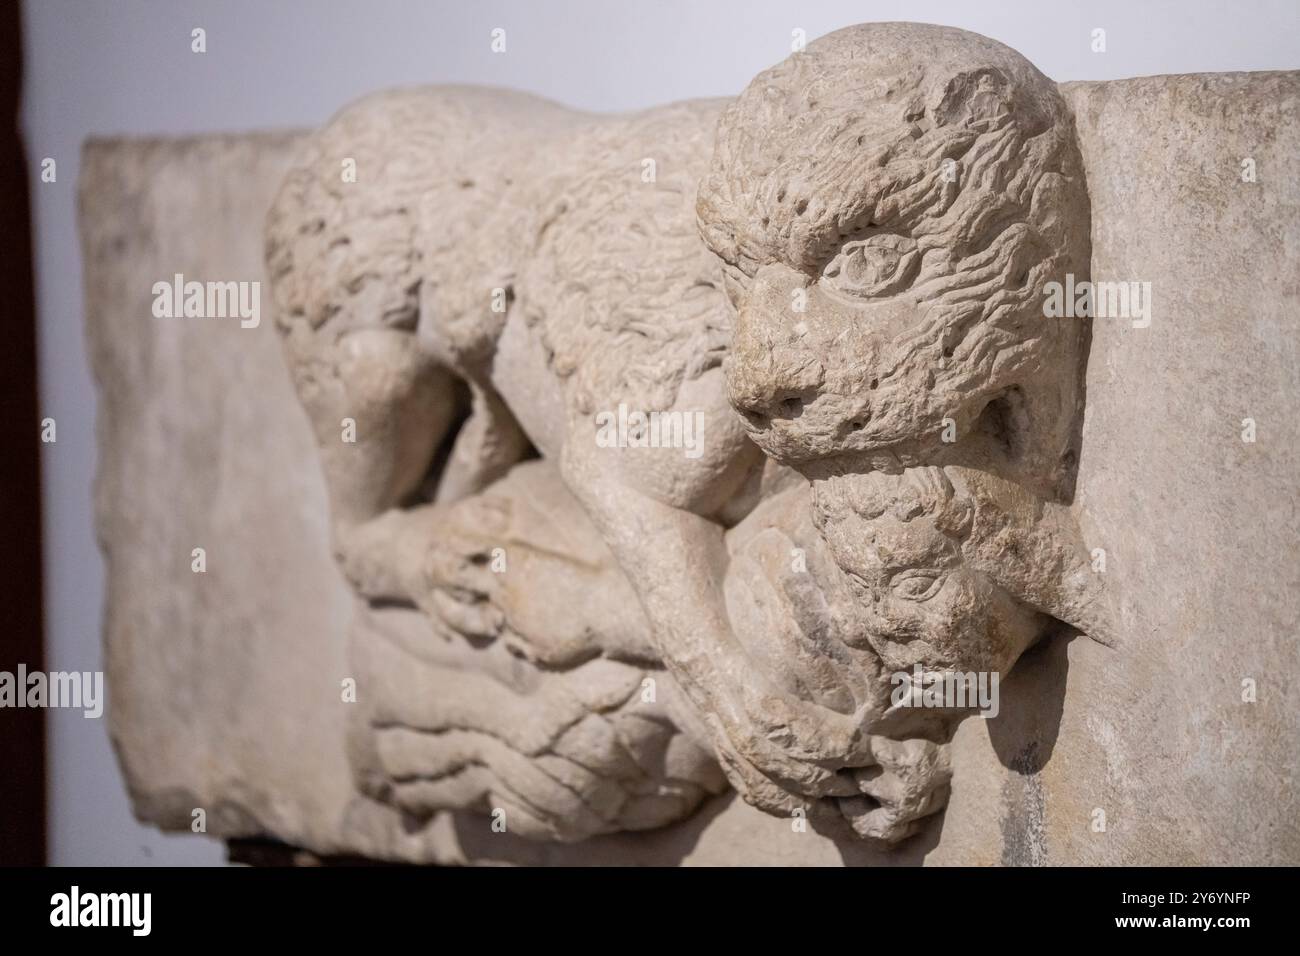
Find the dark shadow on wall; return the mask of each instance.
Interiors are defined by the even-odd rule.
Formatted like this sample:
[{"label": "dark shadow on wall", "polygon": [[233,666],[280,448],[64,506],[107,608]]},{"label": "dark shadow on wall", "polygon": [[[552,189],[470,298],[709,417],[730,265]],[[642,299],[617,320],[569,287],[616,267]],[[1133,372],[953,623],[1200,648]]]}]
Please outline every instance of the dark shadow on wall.
[{"label": "dark shadow on wall", "polygon": [[[999,687],[999,715],[987,721],[988,736],[1000,764],[1011,772],[1004,781],[998,807],[989,807],[992,818],[999,821],[1002,846],[1001,863],[1006,866],[1041,865],[1048,863],[1046,843],[1045,796],[1041,773],[1054,753],[1063,714],[1068,670],[1068,644],[1077,637],[1087,638],[1064,623],[1054,622],[1038,643],[1024,653]],[[835,841],[847,866],[922,866],[928,854],[938,847],[943,832],[946,810],[932,817],[921,832],[889,850],[851,839]],[[981,720],[972,714],[964,720]]]},{"label": "dark shadow on wall", "polygon": [[[0,351],[0,504],[5,518],[0,537],[0,608],[4,608],[3,635],[0,639],[0,671],[16,675],[20,663],[30,672],[44,669],[41,595],[40,420],[36,375],[37,361],[28,173],[18,123],[22,66],[19,4],[0,4],[0,97],[5,118],[0,151],[0,287],[4,295],[4,344]],[[46,857],[44,710],[0,708],[0,865],[44,865]]]},{"label": "dark shadow on wall", "polygon": [[987,722],[990,742],[1002,765],[1012,771],[1003,784],[1001,798],[1002,864],[1012,866],[1047,865],[1045,797],[1041,774],[1054,752],[1063,713],[1068,672],[1068,644],[1080,633],[1062,623],[1020,659],[1000,688],[1000,714]]}]

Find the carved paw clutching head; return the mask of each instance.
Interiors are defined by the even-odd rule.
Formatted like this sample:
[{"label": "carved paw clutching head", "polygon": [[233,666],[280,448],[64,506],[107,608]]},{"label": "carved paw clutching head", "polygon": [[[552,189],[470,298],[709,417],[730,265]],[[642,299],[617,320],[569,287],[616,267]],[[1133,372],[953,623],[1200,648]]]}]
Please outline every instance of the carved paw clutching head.
[{"label": "carved paw clutching head", "polygon": [[[834,809],[862,836],[890,842],[914,833],[920,820],[944,807],[950,775],[945,742],[976,701],[938,701],[924,708],[894,695],[900,673],[1006,674],[1028,647],[1046,633],[1053,618],[1085,628],[1095,624],[1096,576],[1087,574],[1087,556],[1065,508],[1045,505],[1018,485],[978,471],[951,466],[838,477],[784,493],[766,502],[732,532],[732,560],[726,580],[728,607],[739,641],[776,691],[740,697],[753,703],[728,730],[734,748],[723,758],[751,801],[774,813],[804,807],[812,818]],[[846,736],[832,732],[847,723],[859,732]]]},{"label": "carved paw clutching head", "polygon": [[872,748],[877,764],[854,771],[852,775],[861,795],[837,799],[835,807],[859,836],[887,843],[898,842],[918,832],[928,817],[945,808],[950,792],[951,768],[946,744],[918,738],[899,740],[883,736],[873,736]]},{"label": "carved paw clutching head", "polygon": [[848,824],[859,836],[891,844],[914,834],[924,819],[945,807],[950,776],[945,745],[951,730],[951,716],[922,711],[890,715],[890,677],[864,633],[851,584],[813,523],[808,487],[796,487],[766,501],[729,536],[731,559],[725,585],[728,611],[738,640],[759,671],[768,678],[769,689],[752,688],[736,696],[742,702],[727,730],[729,743],[720,754],[746,799],[768,812],[786,815],[801,809],[814,824]]}]

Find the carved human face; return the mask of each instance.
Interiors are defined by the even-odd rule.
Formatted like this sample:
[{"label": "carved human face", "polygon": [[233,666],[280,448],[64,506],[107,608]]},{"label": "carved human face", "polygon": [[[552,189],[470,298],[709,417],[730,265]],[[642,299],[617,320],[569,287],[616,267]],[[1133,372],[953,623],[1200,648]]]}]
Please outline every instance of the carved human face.
[{"label": "carved human face", "polygon": [[[918,664],[926,668],[1005,673],[1042,632],[1046,618],[1013,595],[982,566],[978,556],[986,553],[984,537],[1006,529],[998,521],[975,521],[974,502],[953,490],[937,469],[926,469],[934,479],[928,488],[915,472],[894,476],[853,476],[815,485],[818,525],[834,559],[856,597],[856,621],[888,671],[907,670]],[[889,485],[893,499],[878,514],[873,506],[865,515],[854,501],[855,489],[845,485],[869,481]]]},{"label": "carved human face", "polygon": [[1041,631],[1042,617],[1017,601],[982,572],[966,562],[959,548],[926,518],[911,523],[884,516],[869,524],[855,515],[832,529],[827,538],[844,572],[861,599],[863,627],[888,670],[904,670],[918,664],[928,668],[1004,672]]}]

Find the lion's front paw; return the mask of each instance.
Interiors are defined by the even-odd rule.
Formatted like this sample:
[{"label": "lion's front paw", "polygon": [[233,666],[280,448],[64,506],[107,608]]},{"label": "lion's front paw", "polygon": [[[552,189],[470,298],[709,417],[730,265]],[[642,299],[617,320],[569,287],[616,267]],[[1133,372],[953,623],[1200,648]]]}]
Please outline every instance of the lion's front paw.
[{"label": "lion's front paw", "polygon": [[861,794],[835,801],[839,810],[855,832],[864,837],[888,843],[896,843],[916,833],[923,825],[924,819],[945,809],[950,792],[951,769],[947,745],[921,739],[895,740],[885,737],[872,737],[872,749],[879,762],[873,766],[852,772]]}]

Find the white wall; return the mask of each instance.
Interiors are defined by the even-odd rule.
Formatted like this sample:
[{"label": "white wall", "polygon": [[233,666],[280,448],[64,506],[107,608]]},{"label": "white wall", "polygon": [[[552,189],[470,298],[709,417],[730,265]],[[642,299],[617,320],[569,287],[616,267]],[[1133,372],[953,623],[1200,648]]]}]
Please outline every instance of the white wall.
[{"label": "white wall", "polygon": [[[49,669],[100,669],[103,569],[93,536],[90,491],[94,467],[94,395],[83,346],[80,262],[74,217],[80,143],[89,135],[160,135],[317,124],[358,94],[400,84],[469,82],[521,88],[588,110],[626,110],[684,98],[734,94],[758,71],[789,53],[792,29],[802,28],[810,39],[844,25],[869,20],[923,20],[971,29],[1012,45],[1057,80],[1104,79],[1163,73],[1300,68],[1300,5],[1294,0],[1048,3],[1042,0],[859,2],[565,0],[561,2],[415,2],[411,0],[209,0],[83,2],[78,0],[28,0],[24,3],[25,91],[23,126],[32,176],[42,414],[58,420],[58,443],[42,446]],[[132,821],[102,722],[50,711],[51,860],[63,864],[218,862],[221,848],[201,838],[163,836]],[[507,30],[506,54],[490,53],[489,34],[497,26]],[[56,183],[38,181],[43,157],[58,161]],[[207,30],[207,53],[190,52],[190,30]],[[1106,29],[1106,53],[1091,52],[1091,30]]]}]

